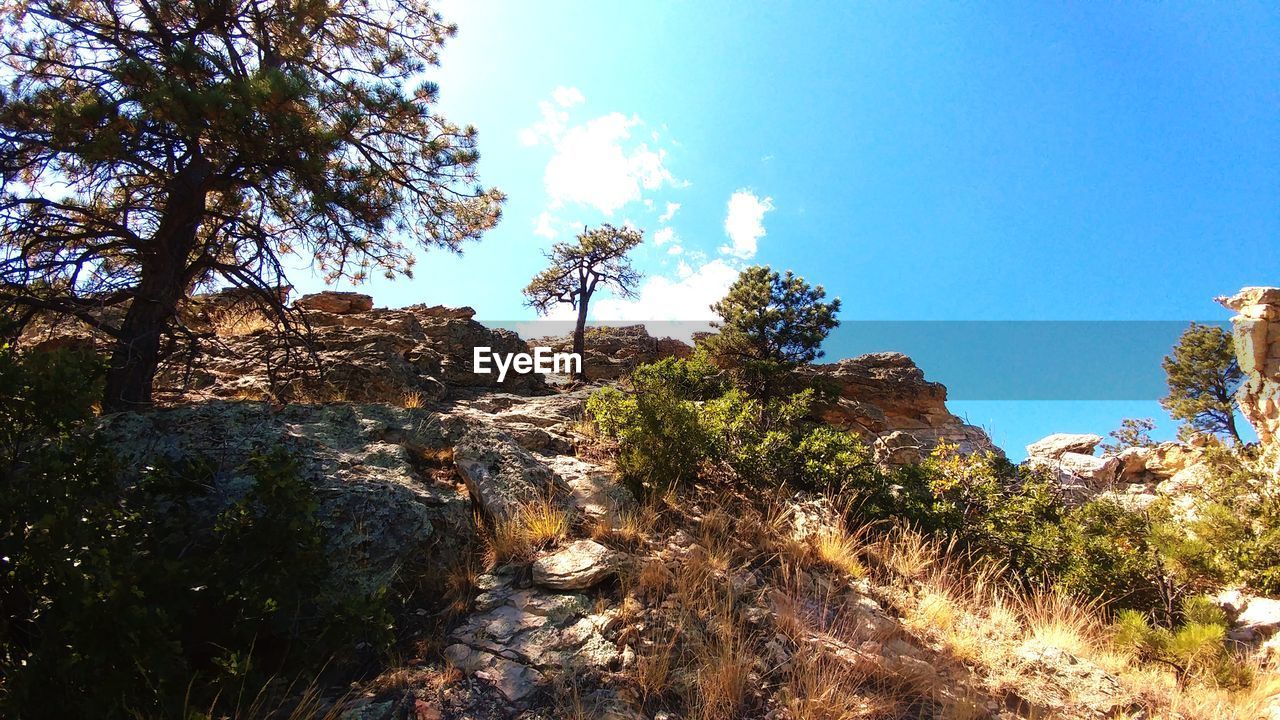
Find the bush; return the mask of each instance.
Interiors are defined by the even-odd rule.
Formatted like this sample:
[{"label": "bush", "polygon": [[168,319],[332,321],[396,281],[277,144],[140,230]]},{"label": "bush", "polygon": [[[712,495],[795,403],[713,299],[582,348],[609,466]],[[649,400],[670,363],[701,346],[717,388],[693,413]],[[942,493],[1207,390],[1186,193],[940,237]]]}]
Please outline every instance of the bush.
[{"label": "bush", "polygon": [[612,387],[601,388],[587,400],[587,413],[597,424],[602,434],[617,440],[619,447],[617,466],[624,483],[638,496],[665,490],[695,477],[709,450],[709,443],[700,423],[698,405],[682,396],[694,381],[694,372],[687,361],[668,359],[657,365],[647,366],[632,375],[634,391],[628,395]]},{"label": "bush", "polygon": [[1076,595],[1101,601],[1113,609],[1136,609],[1167,614],[1172,598],[1171,581],[1152,540],[1152,525],[1145,515],[1129,510],[1111,500],[1094,500],[1072,510],[1062,523],[1060,557],[1057,569],[1060,585]]},{"label": "bush", "polygon": [[1193,596],[1183,601],[1180,612],[1180,623],[1172,627],[1153,626],[1146,615],[1136,610],[1124,610],[1118,613],[1112,628],[1113,642],[1143,660],[1161,662],[1174,668],[1181,682],[1191,677],[1208,680],[1219,686],[1231,688],[1244,687],[1249,681],[1247,668],[1229,652],[1226,643],[1227,619],[1222,610],[1205,596]]},{"label": "bush", "polygon": [[314,493],[288,456],[278,451],[253,458],[243,470],[251,478],[245,493],[229,504],[208,494],[212,484],[206,464],[192,458],[174,467],[152,467],[130,485],[111,454],[92,434],[90,403],[100,371],[93,358],[68,354],[17,356],[7,348],[0,350],[0,378],[17,391],[0,401],[4,452],[11,453],[3,471],[4,491],[0,496],[0,676],[0,714],[23,718],[129,717],[179,714],[183,707],[208,708],[234,701],[245,688],[251,698],[271,677],[307,674],[329,659],[349,657],[356,642],[385,642],[389,625],[380,597],[351,597],[331,583]]},{"label": "bush", "polygon": [[1190,495],[1196,512],[1189,518],[1166,501],[1152,507],[1158,518],[1154,541],[1183,584],[1197,591],[1208,591],[1229,584],[1243,585],[1260,594],[1280,594],[1280,488],[1274,475],[1250,449],[1233,449],[1210,445],[1202,461],[1208,469],[1209,480]]}]

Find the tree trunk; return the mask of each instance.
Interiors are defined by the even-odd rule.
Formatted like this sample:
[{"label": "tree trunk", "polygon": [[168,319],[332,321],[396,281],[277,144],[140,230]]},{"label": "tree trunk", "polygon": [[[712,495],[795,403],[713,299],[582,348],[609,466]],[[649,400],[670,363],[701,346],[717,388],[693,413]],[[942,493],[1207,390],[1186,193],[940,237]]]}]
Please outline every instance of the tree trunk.
[{"label": "tree trunk", "polygon": [[578,372],[574,374],[574,379],[581,381],[587,381],[586,364],[584,351],[585,347],[585,331],[589,294],[585,293],[580,296],[578,310],[573,339],[573,353],[577,354],[581,363]]},{"label": "tree trunk", "polygon": [[1226,415],[1226,424],[1228,432],[1234,440],[1237,447],[1242,447],[1244,444],[1238,430],[1235,418],[1234,405],[1228,403],[1228,409]]},{"label": "tree trunk", "polygon": [[165,210],[147,254],[141,258],[139,282],[122,325],[107,373],[103,405],[105,413],[144,408],[151,404],[152,387],[159,363],[161,338],[177,310],[178,304],[187,291],[187,273],[198,229],[204,213],[211,164],[199,156],[175,176],[170,186]]}]

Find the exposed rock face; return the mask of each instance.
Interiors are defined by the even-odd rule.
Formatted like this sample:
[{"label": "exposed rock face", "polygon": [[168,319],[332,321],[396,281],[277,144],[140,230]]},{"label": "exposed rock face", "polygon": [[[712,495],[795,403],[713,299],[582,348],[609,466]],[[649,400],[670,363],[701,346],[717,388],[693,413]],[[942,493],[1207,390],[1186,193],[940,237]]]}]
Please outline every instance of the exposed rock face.
[{"label": "exposed rock face", "polygon": [[491,682],[507,701],[516,707],[526,706],[545,685],[549,674],[590,671],[618,664],[620,660],[616,644],[604,637],[614,613],[593,614],[589,600],[584,595],[553,593],[519,587],[512,577],[486,574],[479,579],[485,592],[477,598],[477,612],[452,633],[445,655],[451,664],[464,672]]},{"label": "exposed rock face", "polygon": [[464,479],[472,495],[483,510],[492,518],[510,517],[517,512],[522,504],[544,498],[554,500],[568,498],[568,487],[546,466],[502,431],[484,427],[475,427],[467,432],[454,447],[454,461],[459,473]]},{"label": "exposed rock face", "polygon": [[1101,436],[1090,434],[1080,434],[1058,433],[1046,437],[1025,447],[1028,456],[1046,459],[1058,459],[1065,453],[1072,453],[1086,455],[1092,455],[1096,447],[1102,440]]},{"label": "exposed rock face", "polygon": [[538,374],[509,372],[501,384],[495,374],[475,374],[472,365],[474,347],[488,346],[496,353],[528,352],[528,347],[514,332],[486,327],[472,320],[473,309],[414,306],[398,309],[358,310],[367,303],[345,297],[327,300],[298,303],[299,307],[330,307],[340,312],[304,309],[305,320],[311,326],[314,353],[324,376],[316,376],[311,355],[294,342],[291,357],[285,355],[280,338],[268,330],[221,338],[207,347],[192,368],[169,365],[158,380],[161,387],[177,388],[188,398],[256,398],[268,396],[272,371],[287,397],[401,403],[412,394],[420,401],[442,398],[453,388],[498,388],[510,392],[529,393],[544,392],[544,381]]},{"label": "exposed rock face", "polygon": [[1226,613],[1231,622],[1230,639],[1256,646],[1276,634],[1280,629],[1280,600],[1276,599],[1246,594],[1237,589],[1230,589],[1220,593],[1213,599]]},{"label": "exposed rock face", "polygon": [[472,539],[471,505],[465,492],[452,483],[435,481],[425,468],[450,443],[428,412],[377,405],[291,405],[277,410],[264,403],[211,402],[143,413],[127,413],[104,417],[103,430],[110,446],[120,453],[126,467],[137,468],[163,460],[177,462],[185,458],[208,458],[212,463],[213,506],[206,508],[212,516],[242,496],[250,485],[244,465],[253,456],[281,446],[300,462],[299,473],[314,486],[320,505],[319,516],[330,537],[329,556],[340,581],[369,590],[387,583],[404,559],[429,548],[433,557],[448,557]]},{"label": "exposed rock face", "polygon": [[999,452],[982,429],[965,423],[946,408],[946,386],[925,380],[923,371],[906,355],[892,352],[865,355],[829,364],[818,365],[799,371],[813,380],[831,382],[838,394],[836,400],[819,409],[821,419],[833,425],[861,434],[877,447],[877,461],[891,464],[913,463],[942,442],[957,444],[962,453],[990,450]]},{"label": "exposed rock face", "polygon": [[1219,298],[1220,303],[1239,314],[1232,318],[1234,346],[1245,380],[1236,394],[1241,411],[1254,428],[1262,444],[1272,444],[1280,441],[1280,287],[1246,287],[1230,298]]},{"label": "exposed rock face", "polygon": [[367,312],[373,308],[373,298],[369,295],[352,292],[325,291],[318,293],[306,295],[295,302],[295,306],[302,309],[336,314],[345,314]]},{"label": "exposed rock face", "polygon": [[[649,334],[645,325],[587,327],[584,340],[584,370],[589,380],[615,380],[625,376],[640,364],[655,362],[667,357],[686,357],[692,353],[692,346],[671,338],[655,338]],[[548,347],[557,352],[568,352],[572,350],[572,335],[556,337],[539,338],[530,341],[530,345]]]}]

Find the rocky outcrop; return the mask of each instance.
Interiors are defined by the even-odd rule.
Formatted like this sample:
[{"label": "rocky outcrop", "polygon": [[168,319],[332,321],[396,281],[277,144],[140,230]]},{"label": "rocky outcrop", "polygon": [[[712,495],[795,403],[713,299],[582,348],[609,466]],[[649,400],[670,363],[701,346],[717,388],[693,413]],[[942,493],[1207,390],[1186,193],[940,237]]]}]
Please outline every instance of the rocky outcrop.
[{"label": "rocky outcrop", "polygon": [[1087,455],[1092,455],[1102,440],[1101,436],[1090,434],[1081,434],[1059,433],[1048,436],[1026,446],[1027,456],[1049,460],[1057,459],[1068,453]]},{"label": "rocky outcrop", "polygon": [[799,372],[818,384],[831,386],[835,399],[819,408],[820,418],[828,423],[860,434],[877,448],[877,461],[888,464],[906,464],[918,461],[940,443],[956,444],[961,452],[999,451],[981,428],[966,423],[946,408],[946,386],[925,380],[923,371],[905,354],[891,352],[865,355],[829,364],[816,365]]},{"label": "rocky outcrop", "polygon": [[487,346],[497,353],[528,352],[528,346],[513,332],[485,327],[472,319],[473,310],[416,305],[400,309],[359,310],[370,302],[343,294],[324,293],[298,301],[310,334],[308,344],[299,339],[287,340],[267,328],[243,334],[224,335],[207,345],[191,367],[174,363],[167,364],[159,379],[159,386],[184,399],[281,397],[291,399],[403,403],[415,404],[448,396],[455,388],[491,388],[520,393],[544,392],[545,384],[540,374],[510,372],[500,384],[496,374],[472,372],[473,348]]},{"label": "rocky outcrop", "polygon": [[563,502],[569,495],[568,487],[544,464],[502,431],[494,428],[478,426],[467,431],[454,447],[453,456],[455,465],[480,508],[491,518],[506,518],[514,516],[524,504],[543,499]]},{"label": "rocky outcrop", "polygon": [[1250,595],[1237,589],[1229,589],[1218,594],[1213,600],[1224,610],[1231,624],[1228,636],[1233,640],[1256,648],[1262,646],[1275,637],[1280,628],[1280,599]]},{"label": "rocky outcrop", "polygon": [[437,479],[430,471],[451,442],[428,412],[377,405],[292,405],[276,409],[264,403],[211,402],[143,413],[126,413],[104,417],[102,429],[107,445],[120,455],[124,468],[136,468],[200,458],[208,463],[209,505],[205,508],[211,517],[239,499],[249,489],[248,460],[281,447],[296,460],[301,477],[313,486],[319,502],[319,516],[330,540],[327,554],[338,580],[348,586],[372,589],[385,585],[406,559],[424,553],[433,558],[450,558],[474,538],[468,495],[454,481]]},{"label": "rocky outcrop", "polygon": [[617,643],[605,636],[619,624],[615,620],[616,608],[597,615],[585,595],[571,593],[552,593],[521,587],[513,575],[489,574],[480,577],[478,584],[483,591],[476,601],[476,612],[452,633],[445,655],[450,664],[468,674],[489,681],[513,708],[526,707],[546,685],[550,676],[563,673],[592,673],[621,664]]},{"label": "rocky outcrop", "polygon": [[[692,353],[693,348],[684,342],[670,338],[657,338],[650,335],[644,324],[623,326],[609,326],[587,327],[584,340],[584,370],[589,380],[616,380],[626,376],[638,365],[655,362],[667,357],[686,357]],[[530,345],[548,347],[557,352],[570,352],[573,346],[572,335],[539,338],[530,341]]]},{"label": "rocky outcrop", "polygon": [[318,293],[306,295],[295,302],[295,307],[306,310],[337,314],[346,314],[367,312],[373,309],[373,298],[369,295],[352,292],[325,291]]},{"label": "rocky outcrop", "polygon": [[1027,466],[1044,469],[1053,475],[1066,498],[1073,502],[1081,502],[1109,488],[1117,482],[1125,464],[1117,457],[1098,457],[1092,454],[1102,438],[1096,435],[1059,433],[1044,438],[1025,447],[1029,458],[1024,462]]},{"label": "rocky outcrop", "polygon": [[1237,399],[1242,413],[1255,429],[1261,442],[1268,445],[1280,442],[1280,287],[1246,287],[1230,298],[1218,298],[1219,302],[1238,314],[1232,318],[1234,346],[1241,370],[1246,378],[1237,392]]}]

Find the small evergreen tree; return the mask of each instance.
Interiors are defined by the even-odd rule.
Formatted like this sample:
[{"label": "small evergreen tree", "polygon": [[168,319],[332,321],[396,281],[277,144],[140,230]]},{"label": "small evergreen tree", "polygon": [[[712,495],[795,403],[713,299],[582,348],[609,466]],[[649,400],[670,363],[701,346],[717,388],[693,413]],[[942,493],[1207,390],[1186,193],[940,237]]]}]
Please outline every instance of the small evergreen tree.
[{"label": "small evergreen tree", "polygon": [[757,396],[768,397],[776,393],[782,379],[795,368],[822,356],[821,344],[831,330],[839,325],[835,317],[840,308],[839,298],[824,303],[825,291],[821,286],[811,286],[790,271],[780,274],[766,266],[754,266],[743,271],[723,299],[711,307],[723,319],[718,325],[720,333],[705,340],[708,348],[720,365],[731,370],[737,382]]},{"label": "small evergreen tree", "polygon": [[1198,432],[1229,435],[1238,444],[1242,443],[1235,422],[1236,401],[1234,395],[1242,380],[1242,374],[1238,364],[1230,334],[1219,327],[1192,323],[1174,347],[1171,355],[1166,356],[1162,364],[1167,376],[1169,395],[1161,400],[1161,404],[1172,417],[1183,421],[1192,429]]},{"label": "small evergreen tree", "polygon": [[1125,449],[1139,447],[1151,447],[1156,444],[1150,435],[1150,431],[1154,430],[1156,426],[1154,420],[1150,418],[1124,418],[1119,428],[1110,432],[1111,442],[1103,443],[1102,448],[1105,454],[1117,454]]},{"label": "small evergreen tree", "polygon": [[[551,266],[536,275],[523,291],[529,305],[535,308],[540,315],[545,315],[557,304],[566,303],[577,310],[573,339],[573,352],[581,356],[584,350],[585,325],[589,303],[597,290],[607,286],[623,298],[635,298],[634,289],[642,275],[632,268],[626,254],[643,242],[643,233],[639,230],[606,224],[594,229],[584,229],[574,243],[557,243],[547,256]],[[578,379],[586,379],[585,360],[578,374]]]}]

